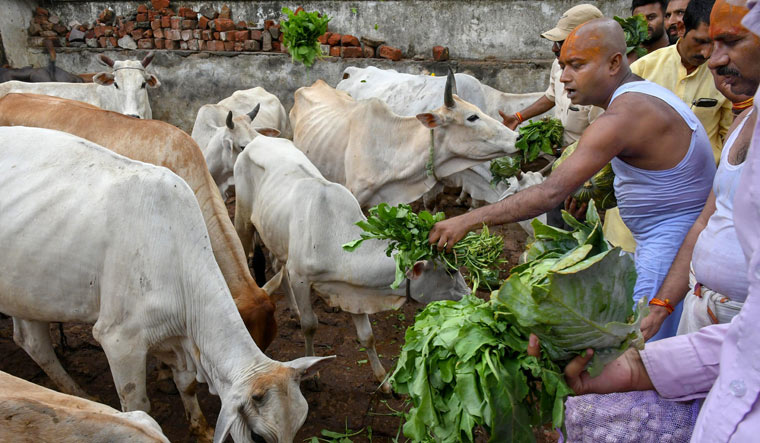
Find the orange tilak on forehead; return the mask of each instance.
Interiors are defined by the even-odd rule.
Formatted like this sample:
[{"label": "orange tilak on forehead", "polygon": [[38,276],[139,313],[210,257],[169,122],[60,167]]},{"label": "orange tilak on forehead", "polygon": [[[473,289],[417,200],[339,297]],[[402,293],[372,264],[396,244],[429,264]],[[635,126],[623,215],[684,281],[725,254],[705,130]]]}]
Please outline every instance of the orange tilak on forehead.
[{"label": "orange tilak on forehead", "polygon": [[589,60],[594,59],[602,53],[603,40],[603,36],[593,32],[573,32],[566,40],[562,48],[562,55],[564,59],[573,58],[580,58],[584,60]]},{"label": "orange tilak on forehead", "polygon": [[721,35],[728,34],[740,34],[748,32],[741,24],[742,18],[750,11],[745,7],[730,4],[724,0],[718,0],[715,3],[710,16],[710,34],[711,38],[715,38]]}]

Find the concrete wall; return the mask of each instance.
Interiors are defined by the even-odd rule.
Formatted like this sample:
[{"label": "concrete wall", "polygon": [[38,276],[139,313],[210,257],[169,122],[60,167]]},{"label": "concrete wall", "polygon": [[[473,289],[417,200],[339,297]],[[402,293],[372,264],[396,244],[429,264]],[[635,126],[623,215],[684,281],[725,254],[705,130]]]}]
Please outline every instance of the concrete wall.
[{"label": "concrete wall", "polygon": [[28,57],[27,44],[27,29],[32,17],[33,9],[37,7],[38,2],[34,0],[3,0],[0,9],[0,35],[2,35],[2,42],[5,55],[9,64],[15,67],[22,67],[32,64],[33,60]]}]

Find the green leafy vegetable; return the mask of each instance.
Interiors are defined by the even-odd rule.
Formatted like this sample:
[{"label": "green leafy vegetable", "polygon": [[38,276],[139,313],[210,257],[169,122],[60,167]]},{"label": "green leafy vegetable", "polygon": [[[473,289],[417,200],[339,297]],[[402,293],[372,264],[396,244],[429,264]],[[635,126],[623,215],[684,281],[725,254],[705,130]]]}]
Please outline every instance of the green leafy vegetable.
[{"label": "green leafy vegetable", "polygon": [[648,24],[644,14],[638,14],[624,19],[618,16],[614,16],[614,19],[620,24],[624,31],[626,43],[626,55],[634,50],[639,58],[647,54],[647,49],[642,46],[642,43],[648,39]]},{"label": "green leafy vegetable", "polygon": [[396,289],[406,276],[406,272],[419,260],[437,260],[452,269],[457,269],[462,265],[469,271],[474,291],[482,282],[495,287],[498,283],[498,267],[503,261],[500,257],[503,250],[503,239],[497,235],[491,235],[485,226],[480,233],[471,232],[453,246],[451,253],[441,252],[434,246],[429,243],[429,233],[435,223],[445,219],[445,215],[442,211],[433,215],[426,211],[414,213],[408,204],[400,204],[395,207],[382,203],[369,209],[369,217],[355,224],[363,229],[361,238],[342,245],[343,249],[350,252],[355,250],[367,239],[389,240],[385,255],[394,257],[396,265],[395,279],[390,288]]},{"label": "green leafy vegetable", "polygon": [[542,152],[552,155],[555,150],[559,150],[561,144],[563,132],[563,127],[560,121],[554,118],[546,118],[539,121],[532,121],[528,124],[517,129],[522,137],[515,143],[515,147],[523,152],[524,162],[527,163],[534,161]]},{"label": "green leafy vegetable", "polygon": [[295,14],[288,8],[284,7],[281,12],[288,17],[288,20],[281,23],[281,28],[283,39],[283,43],[288,49],[294,62],[298,61],[304,64],[308,68],[312,66],[316,58],[322,58],[320,45],[317,39],[327,31],[327,25],[331,18],[326,15],[322,16],[317,12],[307,12],[302,10]]},{"label": "green leafy vegetable", "polygon": [[496,186],[501,182],[507,182],[510,177],[512,177],[519,172],[522,164],[521,156],[505,156],[503,157],[497,158],[491,161],[490,165],[490,169],[492,176],[491,185]]},{"label": "green leafy vegetable", "polygon": [[[599,171],[582,185],[579,189],[574,192],[572,196],[581,203],[585,203],[593,199],[599,209],[606,210],[617,206],[617,201],[615,196],[613,184],[615,175],[609,162]],[[562,154],[553,165],[552,169],[556,168],[568,158],[573,153],[577,146],[578,141],[566,147]]]}]

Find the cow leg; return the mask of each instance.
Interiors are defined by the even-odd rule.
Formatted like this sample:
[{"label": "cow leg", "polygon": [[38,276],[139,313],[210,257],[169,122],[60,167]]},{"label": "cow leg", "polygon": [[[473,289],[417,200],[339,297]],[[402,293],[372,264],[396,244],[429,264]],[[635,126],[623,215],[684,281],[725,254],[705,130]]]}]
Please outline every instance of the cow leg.
[{"label": "cow leg", "polygon": [[308,280],[296,274],[289,272],[286,264],[286,272],[288,277],[289,285],[293,293],[293,297],[297,305],[300,316],[301,329],[304,335],[306,351],[306,356],[314,356],[313,340],[317,327],[318,321],[311,304],[311,286]]},{"label": "cow leg", "polygon": [[292,314],[298,321],[300,324],[301,315],[294,294],[293,290],[290,284],[290,280],[286,269],[283,274],[281,287],[285,293],[288,304]]},{"label": "cow leg", "polygon": [[31,358],[37,363],[56,385],[65,393],[85,398],[90,398],[69,375],[62,366],[55,354],[50,336],[49,323],[45,322],[33,321],[13,317],[15,343],[26,351]]},{"label": "cow leg", "polygon": [[195,373],[188,371],[183,371],[172,367],[173,377],[175,383],[179,391],[185,410],[186,417],[189,421],[191,434],[196,437],[196,441],[200,443],[209,443],[213,441],[214,431],[208,424],[199,405],[196,394],[197,384],[195,377]]},{"label": "cow leg", "polygon": [[147,396],[146,384],[147,356],[147,349],[141,341],[139,331],[121,327],[105,326],[99,320],[93,328],[93,336],[99,342],[107,357],[123,412],[139,410],[150,412],[150,403]]},{"label": "cow leg", "polygon": [[391,385],[385,380],[386,376],[386,372],[381,363],[378,357],[375,346],[375,338],[373,334],[370,321],[367,314],[351,314],[354,322],[359,340],[362,345],[366,349],[373,372],[376,378],[381,384],[380,389],[386,393],[391,393]]}]

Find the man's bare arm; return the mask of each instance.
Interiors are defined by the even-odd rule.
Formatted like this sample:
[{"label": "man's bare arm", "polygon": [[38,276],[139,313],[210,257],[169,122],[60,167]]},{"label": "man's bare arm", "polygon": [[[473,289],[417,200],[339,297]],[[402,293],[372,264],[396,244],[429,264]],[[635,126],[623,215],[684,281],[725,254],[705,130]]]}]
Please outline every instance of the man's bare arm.
[{"label": "man's bare arm", "polygon": [[[532,104],[523,110],[519,111],[524,121],[548,111],[555,106],[555,102],[549,99],[544,94]],[[499,113],[503,120],[503,124],[513,130],[515,130],[520,123],[514,114],[508,115],[499,109]]]}]

